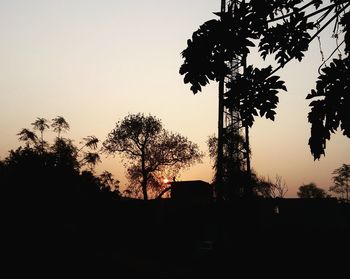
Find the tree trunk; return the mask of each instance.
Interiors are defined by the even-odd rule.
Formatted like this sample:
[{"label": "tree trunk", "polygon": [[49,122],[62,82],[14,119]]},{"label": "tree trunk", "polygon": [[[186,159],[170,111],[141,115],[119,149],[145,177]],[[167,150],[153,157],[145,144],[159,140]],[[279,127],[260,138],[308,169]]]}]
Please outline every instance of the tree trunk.
[{"label": "tree trunk", "polygon": [[155,199],[159,199],[162,198],[163,195],[167,192],[171,190],[171,186],[169,187],[168,187],[161,191]]},{"label": "tree trunk", "polygon": [[43,131],[41,131],[41,152],[43,155],[44,151],[44,146],[43,135]]},{"label": "tree trunk", "polygon": [[142,176],[142,180],[141,184],[144,200],[148,200],[147,186],[148,174],[146,171],[145,164],[145,155],[144,148],[142,148],[141,153],[142,151],[141,164]]},{"label": "tree trunk", "polygon": [[143,179],[141,185],[143,194],[144,200],[148,200],[147,185],[147,176],[143,175]]}]

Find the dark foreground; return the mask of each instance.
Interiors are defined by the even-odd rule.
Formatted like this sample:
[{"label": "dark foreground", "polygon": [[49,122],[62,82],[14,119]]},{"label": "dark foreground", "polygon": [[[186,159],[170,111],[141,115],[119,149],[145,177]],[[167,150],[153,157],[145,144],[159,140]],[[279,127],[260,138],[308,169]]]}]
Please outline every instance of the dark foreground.
[{"label": "dark foreground", "polygon": [[3,263],[10,277],[37,276],[69,278],[73,276],[78,277],[100,278],[106,276],[114,278],[183,278],[187,277],[244,278],[254,275],[284,277],[295,275],[301,278],[307,275],[328,275],[337,278],[337,274],[348,273],[350,233],[350,208],[348,204],[341,204],[332,199],[315,200],[286,199],[282,200],[238,200],[231,203],[215,204],[185,204],[164,200],[146,202],[129,200],[92,205],[81,208],[68,206],[69,210],[56,211],[52,210],[45,211],[40,208],[9,212],[4,228],[2,253]]}]

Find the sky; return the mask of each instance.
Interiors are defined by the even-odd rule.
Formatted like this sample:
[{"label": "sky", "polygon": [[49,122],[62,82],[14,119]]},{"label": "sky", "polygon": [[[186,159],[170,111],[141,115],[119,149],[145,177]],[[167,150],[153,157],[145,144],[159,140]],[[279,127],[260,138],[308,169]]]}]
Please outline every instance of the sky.
[{"label": "sky", "polygon": [[[77,146],[83,137],[94,135],[103,142],[117,121],[132,113],[152,114],[160,119],[167,130],[179,133],[198,144],[203,152],[208,153],[206,142],[209,136],[217,133],[217,84],[213,82],[196,95],[191,92],[189,84],[185,84],[179,70],[183,60],[180,53],[185,49],[187,40],[206,21],[217,17],[212,13],[220,10],[220,0],[140,0],[134,1],[101,0],[0,0],[0,159],[4,159],[10,150],[19,146],[17,133],[23,128],[29,128],[38,116],[48,119],[63,115],[72,128],[64,136],[73,139]],[[312,182],[326,190],[332,185],[332,171],[344,164],[350,164],[350,140],[338,132],[327,143],[326,156],[315,162],[307,145],[311,127],[307,121],[309,102],[305,97],[315,85],[318,67],[322,63],[319,44],[315,39],[302,62],[292,61],[277,73],[286,83],[289,92],[281,92],[275,121],[257,118],[250,133],[252,155],[251,164],[257,174],[273,180],[277,174],[285,181],[288,187],[287,197],[295,197],[299,186]],[[206,155],[201,164],[197,164],[182,172],[178,180],[200,180],[211,182],[213,176],[212,163]],[[110,171],[121,181],[122,189],[126,184],[125,169],[119,157],[104,157],[95,172]],[[336,44],[328,27],[321,37],[321,47],[325,57],[329,56]],[[248,58],[248,64],[265,65],[253,49]],[[48,132],[44,137],[53,138],[54,134]]]}]

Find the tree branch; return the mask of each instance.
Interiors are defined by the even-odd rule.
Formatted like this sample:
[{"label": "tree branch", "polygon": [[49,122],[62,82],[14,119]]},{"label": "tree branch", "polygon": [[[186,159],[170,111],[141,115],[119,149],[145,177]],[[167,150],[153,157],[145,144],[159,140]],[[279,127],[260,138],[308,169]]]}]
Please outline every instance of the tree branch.
[{"label": "tree branch", "polygon": [[[266,22],[269,23],[274,22],[291,16],[292,15],[303,10],[316,2],[316,0],[314,0],[305,5],[296,11],[294,11],[285,15],[269,20]],[[312,13],[305,16],[306,18],[311,17],[321,12],[330,8],[332,8],[337,5],[342,4],[347,2],[349,0],[345,0],[342,2],[336,3],[329,5],[328,6],[318,10]]]},{"label": "tree branch", "polygon": [[156,198],[155,197],[156,200],[161,198],[164,194],[170,190],[171,190],[171,186],[167,187],[169,188],[166,188],[160,192]]},{"label": "tree branch", "polygon": [[[341,9],[337,12],[336,12],[334,16],[330,19],[310,38],[309,43],[309,44],[325,29],[333,20],[337,18],[340,13],[344,11],[348,6],[349,8],[350,3],[348,3]],[[271,76],[286,65],[289,62],[294,58],[296,57],[292,56],[284,63],[285,64],[279,66],[274,70],[271,72],[269,76]]]}]

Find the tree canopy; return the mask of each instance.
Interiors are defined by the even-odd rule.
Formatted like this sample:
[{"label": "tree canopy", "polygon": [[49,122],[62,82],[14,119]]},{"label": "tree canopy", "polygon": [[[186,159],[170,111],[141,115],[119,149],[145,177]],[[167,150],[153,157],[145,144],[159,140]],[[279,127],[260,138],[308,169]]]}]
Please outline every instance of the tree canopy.
[{"label": "tree canopy", "polygon": [[120,153],[126,161],[127,171],[130,183],[129,190],[135,194],[142,192],[143,198],[147,200],[150,191],[160,192],[164,186],[163,179],[170,176],[173,177],[177,175],[180,170],[193,164],[200,161],[203,155],[196,144],[190,141],[185,137],[179,134],[170,132],[164,129],[160,120],[154,116],[139,113],[137,114],[130,114],[120,121],[117,122],[115,128],[109,133],[107,138],[103,143],[103,149],[106,153],[111,154]]},{"label": "tree canopy", "polygon": [[[86,138],[89,140],[79,147],[74,144],[73,140],[59,136],[55,137],[52,142],[47,142],[37,136],[34,131],[24,128],[18,134],[19,140],[24,142],[24,145],[9,151],[9,155],[0,162],[0,177],[1,193],[6,199],[6,206],[18,213],[17,217],[24,221],[36,219],[43,224],[50,222],[58,222],[72,218],[78,214],[87,214],[92,208],[96,209],[111,201],[120,197],[119,188],[119,181],[114,179],[110,173],[105,172],[100,175],[95,175],[94,167],[99,162],[99,155],[97,151],[98,138],[91,136]],[[57,131],[58,126],[49,125],[49,121],[38,118],[36,127],[40,134],[51,127],[57,133],[67,129],[70,125],[60,116],[60,122],[65,124]]]},{"label": "tree canopy", "polygon": [[[279,99],[277,93],[281,90],[287,90],[282,80],[275,73],[293,59],[302,60],[308,50],[310,44],[329,24],[334,23],[334,38],[343,38],[337,49],[344,43],[345,58],[333,59],[329,66],[324,65],[316,84],[316,90],[312,90],[306,97],[311,100],[310,106],[311,110],[307,118],[311,125],[311,133],[309,141],[310,150],[315,160],[325,154],[326,142],[339,127],[345,136],[350,137],[350,117],[346,110],[350,104],[349,90],[350,40],[349,30],[350,24],[349,0],[332,0],[328,1],[316,0],[305,1],[299,0],[252,0],[250,1],[231,1],[227,11],[218,13],[220,19],[210,20],[201,25],[187,42],[187,48],[181,53],[184,61],[180,68],[180,74],[184,76],[184,82],[191,84],[191,91],[195,94],[211,81],[219,81],[225,78],[232,80],[227,83],[228,90],[225,94],[225,107],[239,112],[244,125],[252,126],[256,116],[263,116],[274,121],[275,112]],[[257,47],[261,57],[273,56],[278,66],[274,70],[271,66],[260,69],[251,65],[245,66],[245,57],[249,54],[251,47]],[[232,71],[243,68],[233,79]],[[233,61],[240,61],[234,65]]]},{"label": "tree canopy", "polygon": [[324,198],[328,197],[328,196],[325,190],[321,188],[320,188],[314,183],[308,183],[310,184],[305,184],[300,186],[298,190],[297,194],[299,198]]},{"label": "tree canopy", "polygon": [[333,179],[334,185],[329,188],[329,192],[330,191],[334,193],[349,202],[350,184],[350,165],[348,164],[342,164],[342,166],[338,168],[333,171]]}]

